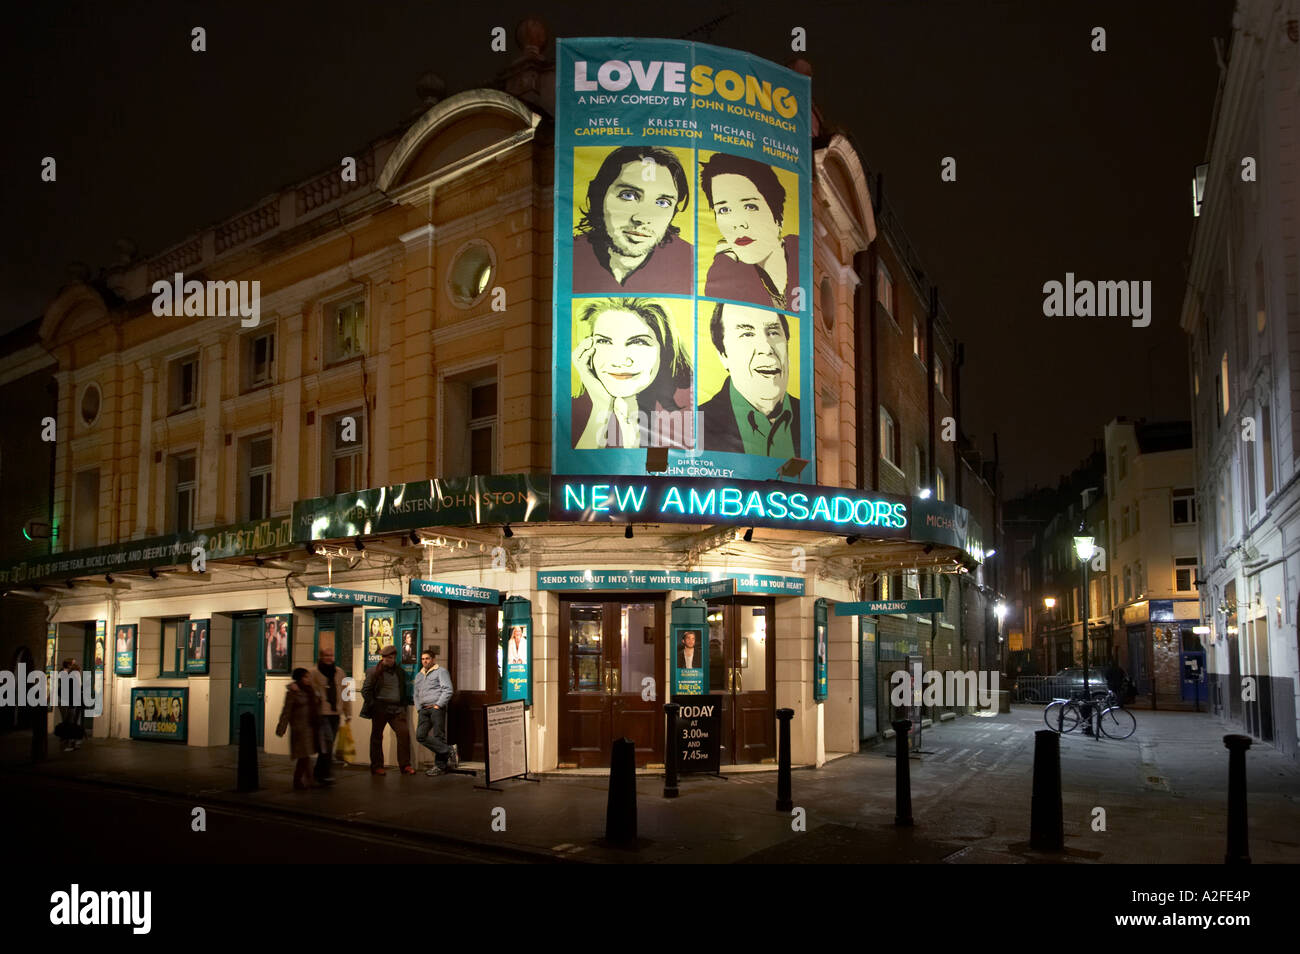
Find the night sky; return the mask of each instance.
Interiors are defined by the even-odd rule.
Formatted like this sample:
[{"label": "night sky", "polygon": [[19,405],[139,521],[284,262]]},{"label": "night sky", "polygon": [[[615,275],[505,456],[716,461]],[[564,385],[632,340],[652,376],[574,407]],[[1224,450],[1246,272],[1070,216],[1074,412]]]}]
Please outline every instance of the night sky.
[{"label": "night sky", "polygon": [[[1204,159],[1218,71],[1211,39],[1230,35],[1231,2],[942,2],[914,0],[798,4],[685,2],[566,4],[387,2],[370,3],[28,3],[9,9],[3,59],[11,105],[0,206],[5,214],[0,333],[39,317],[75,260],[99,269],[113,262],[116,239],[128,235],[147,256],[281,188],[326,168],[414,115],[416,78],[433,69],[453,92],[487,84],[516,54],[514,27],[527,14],[539,15],[554,35],[677,37],[726,14],[705,40],[786,62],[793,26],[806,28],[814,98],[829,123],[851,132],[871,173],[884,172],[885,191],[942,296],[967,356],[962,380],[964,426],[987,455],[999,434],[1005,498],[1033,484],[1049,484],[1083,458],[1112,417],[1183,418],[1190,416],[1186,344],[1178,325],[1192,217],[1190,187],[1194,166]],[[1133,328],[1125,318],[1044,318],[1042,286],[1070,272],[1085,280],[1151,280],[1155,309],[1150,328]],[[40,162],[48,154],[58,159],[58,182],[40,182]],[[511,51],[491,53],[490,30],[505,26]],[[207,29],[207,53],[190,52],[190,29]],[[940,181],[940,160],[957,158],[957,182]],[[1091,52],[1091,30],[1106,28],[1107,53]]]}]

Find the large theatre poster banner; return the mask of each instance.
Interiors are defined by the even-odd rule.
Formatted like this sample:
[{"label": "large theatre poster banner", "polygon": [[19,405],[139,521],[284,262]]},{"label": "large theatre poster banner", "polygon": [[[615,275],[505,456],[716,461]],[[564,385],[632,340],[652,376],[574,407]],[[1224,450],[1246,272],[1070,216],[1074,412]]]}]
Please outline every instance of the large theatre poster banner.
[{"label": "large theatre poster banner", "polygon": [[188,689],[165,687],[131,688],[130,698],[131,706],[130,737],[134,739],[186,742],[188,732]]},{"label": "large theatre poster banner", "polygon": [[[813,459],[812,260],[810,85],[808,77],[742,52],[682,41],[627,39],[562,39],[557,41],[553,470],[558,474],[645,473],[647,448],[668,448],[668,475],[772,480],[786,459]],[[815,466],[809,463],[798,480],[816,482]]]}]

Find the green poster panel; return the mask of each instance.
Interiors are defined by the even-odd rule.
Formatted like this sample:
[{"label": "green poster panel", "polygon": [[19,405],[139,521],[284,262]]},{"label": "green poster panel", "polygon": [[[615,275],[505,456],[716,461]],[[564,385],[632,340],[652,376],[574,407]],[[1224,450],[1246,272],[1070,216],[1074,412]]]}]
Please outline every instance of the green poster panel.
[{"label": "green poster panel", "polygon": [[406,602],[397,610],[394,643],[398,649],[398,663],[406,671],[410,685],[414,687],[414,679],[420,664],[422,632],[422,614],[419,604]]},{"label": "green poster panel", "polygon": [[671,695],[674,700],[681,696],[698,696],[706,693],[709,685],[708,633],[706,615],[708,606],[704,600],[692,598],[681,598],[673,602],[671,610],[670,647],[672,666]]},{"label": "green poster panel", "polygon": [[531,601],[521,597],[508,597],[503,605],[503,624],[501,633],[504,668],[501,690],[503,701],[524,700],[527,706],[532,706],[532,638]]},{"label": "green poster panel", "polygon": [[814,702],[824,702],[828,696],[828,633],[827,628],[828,600],[818,598],[814,604]]}]

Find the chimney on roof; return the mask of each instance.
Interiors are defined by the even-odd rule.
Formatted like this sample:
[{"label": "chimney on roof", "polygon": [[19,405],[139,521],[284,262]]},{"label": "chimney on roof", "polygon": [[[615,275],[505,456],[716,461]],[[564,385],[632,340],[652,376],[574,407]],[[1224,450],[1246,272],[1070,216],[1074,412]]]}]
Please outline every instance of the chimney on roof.
[{"label": "chimney on roof", "polygon": [[549,114],[554,115],[555,64],[543,53],[549,39],[548,30],[542,20],[536,17],[528,17],[521,21],[516,28],[515,39],[522,52],[510,65],[498,75],[497,85],[511,95]]}]

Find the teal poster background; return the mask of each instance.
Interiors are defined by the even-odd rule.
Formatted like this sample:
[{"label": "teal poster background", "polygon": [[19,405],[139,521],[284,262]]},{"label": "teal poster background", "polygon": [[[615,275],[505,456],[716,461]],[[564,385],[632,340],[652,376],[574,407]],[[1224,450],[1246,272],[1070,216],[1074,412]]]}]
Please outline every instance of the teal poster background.
[{"label": "teal poster background", "polygon": [[94,652],[94,672],[102,674],[105,670],[107,655],[107,639],[106,630],[107,624],[106,620],[97,620],[95,627]]},{"label": "teal poster background", "polygon": [[136,669],[137,639],[137,626],[133,624],[122,624],[115,627],[115,659],[114,674],[120,676],[134,676]]},{"label": "teal poster background", "polygon": [[503,606],[502,649],[503,671],[501,690],[503,701],[524,700],[527,705],[532,706],[532,639],[531,602],[525,598],[509,597]]},{"label": "teal poster background", "polygon": [[557,474],[644,474],[647,447],[668,447],[668,475],[771,480],[790,456],[811,461],[795,481],[814,483],[811,89],[808,77],[746,53],[687,41],[624,38],[557,39],[554,300],[553,472]]},{"label": "teal poster background", "polygon": [[198,620],[191,619],[185,626],[186,637],[185,670],[187,674],[207,674],[209,662],[209,637],[210,621],[206,619]]},{"label": "teal poster background", "polygon": [[[679,696],[692,696],[703,695],[709,688],[709,633],[707,619],[707,604],[702,600],[688,597],[674,600],[671,609],[670,642],[669,646],[670,658],[672,699],[677,702]],[[691,661],[696,664],[687,667],[683,650],[687,641],[686,634],[695,634],[695,653]]]}]

